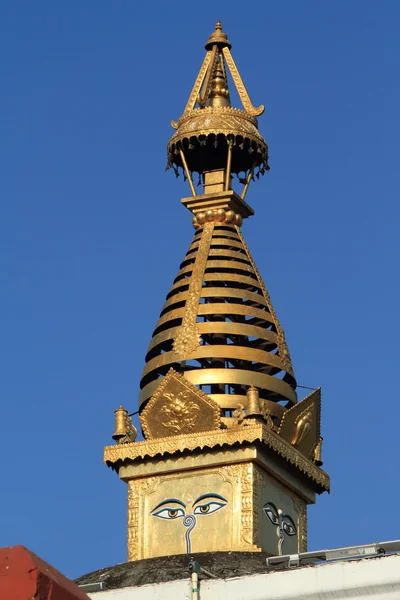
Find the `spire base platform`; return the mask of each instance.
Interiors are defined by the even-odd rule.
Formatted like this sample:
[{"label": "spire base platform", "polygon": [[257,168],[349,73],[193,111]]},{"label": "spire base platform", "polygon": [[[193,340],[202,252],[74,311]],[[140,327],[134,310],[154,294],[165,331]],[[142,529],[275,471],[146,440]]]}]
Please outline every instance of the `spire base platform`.
[{"label": "spire base platform", "polygon": [[203,212],[220,210],[231,211],[240,215],[243,219],[254,215],[255,214],[252,208],[233,190],[229,190],[219,192],[189,197],[182,198],[181,203],[195,215]]}]

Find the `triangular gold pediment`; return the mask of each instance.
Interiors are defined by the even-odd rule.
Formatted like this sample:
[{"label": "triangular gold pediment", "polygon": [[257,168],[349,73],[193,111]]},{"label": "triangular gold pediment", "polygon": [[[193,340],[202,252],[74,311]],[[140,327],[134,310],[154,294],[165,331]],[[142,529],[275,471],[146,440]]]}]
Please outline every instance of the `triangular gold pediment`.
[{"label": "triangular gold pediment", "polygon": [[315,450],[320,440],[320,423],[321,401],[321,388],[318,388],[300,402],[287,411],[282,418],[278,434],[283,438],[294,446],[308,458],[313,458]]},{"label": "triangular gold pediment", "polygon": [[183,376],[171,368],[143,410],[139,418],[145,439],[158,438],[208,431],[219,428],[221,424],[219,406],[208,396],[191,383]]}]

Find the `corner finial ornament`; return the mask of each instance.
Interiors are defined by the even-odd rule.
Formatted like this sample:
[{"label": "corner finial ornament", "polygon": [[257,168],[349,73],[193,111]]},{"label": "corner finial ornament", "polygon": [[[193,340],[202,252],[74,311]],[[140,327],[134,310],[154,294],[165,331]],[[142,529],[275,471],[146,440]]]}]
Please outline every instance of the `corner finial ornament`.
[{"label": "corner finial ornament", "polygon": [[323,465],[322,456],[322,445],[323,439],[321,436],[314,451],[314,461],[317,466],[320,467]]},{"label": "corner finial ornament", "polygon": [[247,409],[248,415],[261,415],[260,407],[259,392],[255,386],[251,385],[247,391]]},{"label": "corner finial ornament", "polygon": [[121,404],[119,408],[115,411],[115,429],[114,433],[112,437],[118,445],[119,444],[133,442],[136,440],[137,435],[137,431],[132,422],[127,410]]}]

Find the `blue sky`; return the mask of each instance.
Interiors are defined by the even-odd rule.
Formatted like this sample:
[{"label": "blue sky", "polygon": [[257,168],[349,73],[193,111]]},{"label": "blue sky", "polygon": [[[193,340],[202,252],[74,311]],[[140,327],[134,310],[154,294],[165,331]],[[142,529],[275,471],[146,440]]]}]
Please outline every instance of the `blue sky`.
[{"label": "blue sky", "polygon": [[0,57],[2,74],[0,164],[0,362],[2,486],[0,497],[0,546],[23,543],[71,577],[126,560],[126,486],[102,462],[103,445],[112,442],[113,410],[121,403],[135,411],[146,348],[164,300],[192,237],[191,216],[179,203],[189,192],[183,181],[164,171],[171,121],[181,114],[204,54],[203,46],[219,17],[233,45],[233,53],[255,105],[267,104],[259,126],[269,142],[271,171],[251,188],[247,199],[257,212],[242,228],[286,332],[298,382],[306,386],[323,386],[324,466],[332,477],[332,494],[321,496],[309,512],[309,548],[315,549],[399,538],[397,461],[399,450],[399,229],[399,4],[394,1],[353,0],[264,2],[251,5],[234,0],[202,3],[142,3],[123,1],[47,2],[0,3]]}]

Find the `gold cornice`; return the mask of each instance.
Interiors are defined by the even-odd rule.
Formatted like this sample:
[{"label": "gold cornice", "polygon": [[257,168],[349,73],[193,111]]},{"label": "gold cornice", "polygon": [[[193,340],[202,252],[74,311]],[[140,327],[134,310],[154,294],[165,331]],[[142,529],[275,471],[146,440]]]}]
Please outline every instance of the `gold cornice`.
[{"label": "gold cornice", "polygon": [[330,485],[329,475],[317,467],[295,448],[261,423],[251,424],[225,430],[216,430],[156,439],[140,442],[105,447],[104,460],[107,465],[116,467],[121,462],[176,454],[182,452],[207,448],[211,449],[220,446],[231,446],[235,444],[245,444],[259,442],[264,444],[274,452],[285,460],[300,473],[312,480],[321,491],[329,491]]},{"label": "gold cornice", "polygon": [[177,120],[178,128],[182,127],[188,130],[188,124],[192,122],[193,118],[201,119],[203,116],[208,119],[212,117],[216,119],[220,118],[222,119],[232,117],[238,117],[249,123],[248,127],[253,127],[257,129],[258,136],[262,139],[264,139],[258,131],[258,121],[256,117],[251,115],[244,110],[236,107],[228,106],[207,106],[203,108],[195,108],[185,113]]}]

